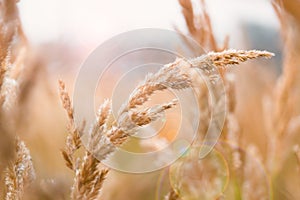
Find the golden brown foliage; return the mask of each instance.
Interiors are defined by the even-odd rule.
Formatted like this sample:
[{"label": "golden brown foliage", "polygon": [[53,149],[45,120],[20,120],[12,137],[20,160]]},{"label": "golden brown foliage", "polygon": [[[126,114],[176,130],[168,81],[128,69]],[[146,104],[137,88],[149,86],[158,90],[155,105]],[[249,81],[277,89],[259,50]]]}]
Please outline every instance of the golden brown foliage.
[{"label": "golden brown foliage", "polygon": [[[226,105],[226,117],[221,140],[215,148],[225,159],[231,179],[217,199],[290,199],[299,197],[299,175],[295,169],[300,167],[299,138],[300,124],[299,109],[296,105],[299,100],[300,70],[299,66],[300,38],[299,0],[273,0],[273,7],[280,20],[282,33],[284,39],[284,51],[283,72],[274,85],[270,86],[267,91],[265,85],[259,94],[247,89],[257,82],[246,78],[254,75],[240,73],[239,77],[229,71],[230,66],[241,64],[245,61],[262,57],[269,58],[274,54],[264,51],[225,50],[229,47],[227,36],[223,44],[219,45],[213,30],[213,24],[206,8],[204,0],[199,1],[202,8],[198,11],[191,0],[179,0],[189,34],[203,47],[211,52],[194,59],[188,59],[182,58],[164,66],[156,73],[148,75],[142,83],[135,88],[116,116],[112,115],[111,101],[106,100],[101,106],[93,124],[88,124],[92,128],[86,131],[84,121],[81,126],[75,123],[72,101],[67,92],[64,82],[59,81],[60,98],[68,118],[66,145],[61,152],[66,166],[73,172],[74,180],[61,181],[68,175],[51,179],[41,177],[40,181],[30,184],[35,177],[30,154],[23,141],[18,139],[14,146],[15,135],[29,122],[32,126],[40,126],[31,119],[25,109],[25,104],[40,72],[42,63],[37,58],[33,58],[22,29],[15,0],[3,0],[0,5],[0,123],[0,173],[5,169],[3,185],[4,190],[3,199],[66,199],[65,188],[71,188],[70,197],[74,199],[100,199],[103,191],[112,195],[103,195],[113,199],[122,196],[123,199],[130,199],[129,195],[114,195],[114,192],[124,194],[132,192],[132,187],[129,181],[125,178],[110,188],[105,188],[106,183],[110,183],[108,176],[119,181],[118,176],[101,165],[102,161],[115,152],[116,148],[124,144],[142,126],[147,125],[161,117],[164,111],[175,107],[179,103],[175,100],[154,106],[144,106],[153,94],[164,91],[169,88],[178,89],[193,87],[197,92],[201,114],[200,118],[199,141],[194,142],[199,146],[208,128],[211,115],[209,107],[209,92],[204,82],[192,70],[208,70],[207,66],[212,66],[218,69],[225,87]],[[184,199],[179,187],[171,190],[165,199]],[[146,198],[149,194],[150,187],[146,183],[136,179],[137,185],[141,186]],[[249,97],[240,98],[246,93],[253,96],[258,94],[258,106],[250,103]],[[267,134],[257,136],[254,127],[258,127]],[[241,83],[238,79],[247,79],[244,84],[249,86],[239,88]],[[212,184],[212,179],[207,179],[198,186],[206,184]],[[256,77],[271,81],[262,74],[257,73]],[[81,140],[81,136],[86,136],[86,145]],[[250,115],[258,118],[261,122],[257,123]],[[31,105],[26,108],[32,111],[35,106]],[[200,175],[192,170],[193,177]],[[49,172],[50,177],[57,172]],[[39,162],[40,158],[32,156]],[[263,148],[258,146],[261,141]],[[264,112],[257,112],[262,108]],[[42,108],[39,112],[46,112]],[[286,171],[295,173],[290,175]],[[212,81],[216,77],[210,77]],[[260,105],[263,100],[264,104]]]},{"label": "golden brown foliage", "polygon": [[35,178],[35,174],[29,150],[28,150],[23,141],[18,140],[17,138],[16,149],[16,159],[13,164],[10,165],[6,171],[5,182],[6,190],[6,194],[5,199],[8,200],[19,200],[23,199],[23,194],[24,196],[25,189],[34,179]]}]

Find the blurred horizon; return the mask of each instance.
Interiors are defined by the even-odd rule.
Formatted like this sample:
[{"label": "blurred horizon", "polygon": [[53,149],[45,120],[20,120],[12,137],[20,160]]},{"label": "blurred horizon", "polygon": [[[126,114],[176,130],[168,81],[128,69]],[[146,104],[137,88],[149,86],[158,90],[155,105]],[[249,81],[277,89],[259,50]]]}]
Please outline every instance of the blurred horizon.
[{"label": "blurred horizon", "polygon": [[[131,0],[121,1],[113,0],[107,1],[91,0],[87,1],[77,0],[28,0],[19,2],[20,16],[26,34],[31,44],[36,45],[58,41],[71,45],[85,47],[90,50],[113,36],[130,30],[142,28],[160,28],[173,30],[177,27],[185,33],[185,24],[178,1],[174,0],[155,0],[149,1]],[[206,2],[207,8],[212,20],[213,28],[217,37],[221,39],[228,34],[231,38],[231,46],[236,48],[242,38],[242,33],[238,30],[246,23],[256,24],[273,29],[279,30],[279,23],[271,5],[270,0],[254,0],[250,1],[244,0],[230,0],[225,3],[221,0],[211,0]],[[200,0],[194,0],[195,8],[199,5]]]}]

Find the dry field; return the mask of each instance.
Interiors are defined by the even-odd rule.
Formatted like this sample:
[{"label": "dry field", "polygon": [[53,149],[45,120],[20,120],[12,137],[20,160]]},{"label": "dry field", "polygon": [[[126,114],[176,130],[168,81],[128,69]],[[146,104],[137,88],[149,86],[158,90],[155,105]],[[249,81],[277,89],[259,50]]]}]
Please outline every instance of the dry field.
[{"label": "dry field", "polygon": [[[197,52],[199,58],[178,58],[171,63],[167,63],[158,71],[146,77],[132,92],[119,110],[117,116],[113,115],[111,100],[101,102],[93,124],[76,123],[72,97],[73,83],[75,79],[66,73],[54,72],[46,67],[56,59],[65,59],[53,54],[46,47],[38,50],[31,46],[23,31],[16,0],[1,0],[0,5],[0,170],[0,199],[12,200],[29,199],[27,200],[66,199],[143,200],[165,199],[170,200],[227,199],[257,200],[264,199],[287,200],[300,199],[300,103],[300,26],[300,0],[273,0],[270,4],[277,16],[281,26],[282,52],[283,57],[280,63],[266,45],[263,50],[234,50],[229,46],[230,36],[225,36],[221,43],[216,38],[210,14],[206,9],[204,0],[199,1],[201,6],[197,7],[189,0],[179,0],[188,33],[196,42],[210,52]],[[176,109],[179,102],[175,99],[154,105],[148,102],[164,97],[164,93],[170,88],[176,90],[195,89],[201,114],[196,139],[189,150],[176,162],[162,170],[141,174],[123,173],[110,168],[101,163],[121,147],[134,151],[144,145],[151,149],[160,148],[161,141],[172,141],[175,137],[173,131],[178,124],[175,116],[157,139],[145,144],[130,140],[132,136],[140,128],[160,119],[163,113]],[[226,114],[224,124],[221,128],[221,136],[211,152],[204,159],[199,159],[199,151],[209,126],[212,113],[209,100],[210,94],[203,80],[196,76],[196,70],[204,71],[216,68],[225,89],[224,93]],[[81,140],[81,135],[86,135],[87,146]],[[207,75],[208,80],[213,82],[215,77]],[[72,60],[61,63],[72,65]],[[280,66],[280,72],[276,71],[276,66]]]}]

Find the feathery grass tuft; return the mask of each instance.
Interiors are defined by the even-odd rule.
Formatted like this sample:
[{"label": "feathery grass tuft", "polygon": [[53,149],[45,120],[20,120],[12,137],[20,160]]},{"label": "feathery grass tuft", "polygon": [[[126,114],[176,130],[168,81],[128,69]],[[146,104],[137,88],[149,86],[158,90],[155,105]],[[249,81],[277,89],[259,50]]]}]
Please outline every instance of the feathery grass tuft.
[{"label": "feathery grass tuft", "polygon": [[5,181],[6,191],[6,195],[5,199],[8,200],[21,200],[23,196],[25,188],[35,179],[35,173],[32,162],[29,150],[28,150],[23,141],[17,139],[16,148],[16,159],[13,164],[10,165],[6,171]]}]

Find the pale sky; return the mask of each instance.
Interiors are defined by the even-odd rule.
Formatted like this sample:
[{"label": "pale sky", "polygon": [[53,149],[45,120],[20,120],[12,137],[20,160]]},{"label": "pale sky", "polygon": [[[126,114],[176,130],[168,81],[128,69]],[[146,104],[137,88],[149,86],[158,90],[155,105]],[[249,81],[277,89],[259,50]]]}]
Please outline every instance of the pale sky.
[{"label": "pale sky", "polygon": [[[184,23],[177,0],[21,0],[19,4],[20,12],[21,17],[26,34],[33,44],[37,44],[58,39],[78,42],[79,44],[100,43],[114,35],[137,28],[161,28],[172,29],[174,24],[183,28]],[[207,0],[208,10],[215,25],[214,28],[218,34],[224,35],[228,34],[232,36],[239,37],[238,25],[240,21],[254,21],[266,26],[278,27],[278,22],[270,4],[270,0]]]}]

